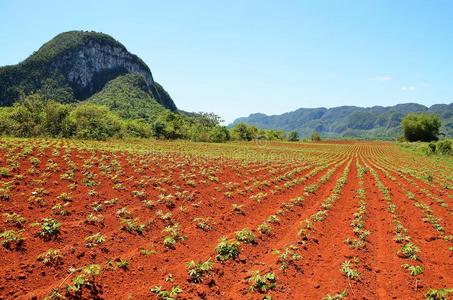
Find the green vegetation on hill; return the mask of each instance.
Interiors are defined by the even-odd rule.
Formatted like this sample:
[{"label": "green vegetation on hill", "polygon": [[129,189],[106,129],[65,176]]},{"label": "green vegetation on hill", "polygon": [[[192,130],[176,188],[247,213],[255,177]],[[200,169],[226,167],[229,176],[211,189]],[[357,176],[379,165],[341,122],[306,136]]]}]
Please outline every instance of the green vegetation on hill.
[{"label": "green vegetation on hill", "polygon": [[116,78],[108,83],[101,91],[90,97],[87,101],[106,106],[112,111],[116,113],[121,117],[125,119],[130,119],[141,120],[151,124],[157,117],[165,111],[164,107],[156,101],[153,95],[149,90],[143,76],[141,74],[131,73]]},{"label": "green vegetation on hill", "polygon": [[288,131],[297,131],[301,137],[309,137],[313,131],[320,132],[323,137],[332,138],[386,139],[391,140],[401,135],[401,121],[409,112],[424,112],[438,114],[442,120],[442,125],[440,132],[448,136],[453,136],[453,103],[448,105],[444,104],[433,105],[429,108],[419,104],[410,103],[386,107],[376,106],[367,108],[351,106],[345,106],[330,108],[303,108],[290,112],[279,115],[252,114],[248,117],[243,118],[239,118],[233,122],[232,126],[241,123],[245,123],[256,126],[263,129],[278,129]]},{"label": "green vegetation on hill", "polygon": [[[106,83],[117,77],[128,73],[130,69],[139,69],[141,73],[149,75],[148,88],[155,100],[166,108],[175,111],[176,107],[172,99],[159,84],[152,82],[151,72],[147,65],[137,56],[128,52],[126,47],[112,37],[103,33],[83,31],[69,31],[58,35],[43,45],[35,52],[22,62],[16,65],[0,67],[0,106],[10,106],[23,94],[27,95],[38,92],[44,97],[61,102],[69,103],[84,100],[102,89]],[[90,50],[87,55],[97,62],[109,61],[127,54],[127,64],[130,65],[128,70],[124,65],[118,66],[113,66],[107,63],[100,68],[95,66],[92,61],[85,64],[81,61],[77,51],[95,44],[110,50],[111,52],[103,50],[102,54],[108,57],[95,57]],[[87,71],[86,66],[90,68],[89,82],[86,86],[77,81],[70,81],[69,77],[74,76],[73,69],[74,65],[76,70],[83,70]],[[49,86],[52,91],[51,97],[46,96]],[[118,49],[123,52],[118,54]],[[63,93],[63,97],[58,96]],[[97,55],[101,54],[98,50]]]},{"label": "green vegetation on hill", "polygon": [[73,138],[101,140],[112,138],[138,137],[143,138],[153,137],[157,139],[186,139],[199,142],[225,142],[231,140],[247,141],[256,140],[283,140],[288,139],[295,142],[298,138],[295,133],[288,136],[283,131],[269,130],[259,130],[253,126],[241,124],[230,130],[220,124],[220,117],[211,113],[193,113],[188,115],[168,110],[159,105],[148,93],[140,88],[142,77],[134,75],[127,75],[117,79],[106,86],[105,91],[101,92],[92,99],[76,104],[66,104],[47,99],[39,94],[25,96],[11,107],[0,107],[0,135],[23,137],[43,136]]},{"label": "green vegetation on hill", "polygon": [[158,82],[154,82],[154,86],[155,90],[159,96],[160,97],[153,97],[158,100],[155,101],[157,101],[166,108],[172,110],[170,111],[175,111],[178,109],[177,108],[171,97],[168,93]]},{"label": "green vegetation on hill", "polygon": [[[66,51],[83,47],[91,40],[95,40],[101,44],[109,45],[121,48],[126,51],[128,50],[123,45],[112,37],[103,33],[91,31],[68,31],[57,35],[51,40],[42,45],[39,49],[23,62],[23,64],[38,65],[51,63],[57,57],[65,53]],[[144,68],[148,69],[145,63],[137,56],[133,55],[134,57]]]}]

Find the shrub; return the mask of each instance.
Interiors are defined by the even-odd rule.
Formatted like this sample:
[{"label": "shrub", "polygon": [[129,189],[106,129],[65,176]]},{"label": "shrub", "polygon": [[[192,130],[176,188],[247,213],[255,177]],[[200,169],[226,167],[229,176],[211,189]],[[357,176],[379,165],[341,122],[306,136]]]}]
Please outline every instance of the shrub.
[{"label": "shrub", "polygon": [[8,120],[6,124],[9,126],[4,133],[21,137],[29,137],[41,135],[43,133],[44,107],[44,102],[42,98],[39,94],[33,94],[28,96],[23,96],[20,101],[14,104],[14,106],[7,111],[5,116]]},{"label": "shrub", "polygon": [[248,125],[244,123],[239,123],[232,128],[231,133],[232,137],[236,140],[243,141],[250,141],[257,138],[258,129],[254,126]]},{"label": "shrub", "polygon": [[122,126],[121,119],[116,115],[111,112],[108,108],[90,103],[85,103],[78,106],[69,114],[68,121],[66,125],[66,135],[70,136],[74,134],[76,138],[84,139],[105,140],[110,137],[119,136]]},{"label": "shrub", "polygon": [[436,152],[436,144],[434,143],[429,143],[428,146],[427,150],[427,154],[435,154]]},{"label": "shrub", "polygon": [[444,155],[448,155],[453,154],[452,147],[452,142],[449,140],[442,140],[437,143],[437,148],[439,153]]},{"label": "shrub", "polygon": [[223,126],[216,126],[210,130],[209,135],[209,141],[211,142],[218,143],[222,143],[230,140],[230,134],[227,128]]},{"label": "shrub", "polygon": [[299,140],[299,136],[297,132],[298,131],[291,131],[290,133],[289,131],[288,137],[288,141],[297,141]]},{"label": "shrub", "polygon": [[129,137],[131,137],[148,138],[152,136],[152,133],[151,126],[144,122],[139,120],[125,120],[123,124],[123,135]]},{"label": "shrub", "polygon": [[312,142],[313,141],[321,141],[321,137],[319,132],[315,131],[311,134],[310,138]]},{"label": "shrub", "polygon": [[[197,113],[190,117],[188,121],[191,123],[190,130],[190,139],[193,141],[202,142],[206,142],[211,141],[211,131],[215,130],[213,138],[217,138],[220,140],[214,142],[221,142],[226,141],[224,135],[225,131],[229,134],[226,129],[219,126],[221,119],[219,116],[212,113]],[[218,136],[215,135],[218,134]]]},{"label": "shrub", "polygon": [[188,134],[189,124],[187,118],[179,114],[167,111],[160,115],[152,125],[152,133],[154,137],[161,139],[178,139],[187,138]]},{"label": "shrub", "polygon": [[440,118],[436,115],[424,113],[411,113],[404,117],[401,123],[403,129],[404,135],[406,140],[410,142],[417,141],[422,141],[429,142],[438,139],[439,131],[441,124]]},{"label": "shrub", "polygon": [[45,134],[54,137],[59,137],[63,135],[64,131],[65,123],[70,111],[70,106],[52,101],[47,101],[44,107],[43,130]]}]

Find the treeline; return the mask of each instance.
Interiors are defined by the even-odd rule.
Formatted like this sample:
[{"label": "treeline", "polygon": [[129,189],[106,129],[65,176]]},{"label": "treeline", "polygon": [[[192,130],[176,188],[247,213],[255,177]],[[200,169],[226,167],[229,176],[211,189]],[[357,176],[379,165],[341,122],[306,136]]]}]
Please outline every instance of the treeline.
[{"label": "treeline", "polygon": [[89,101],[76,104],[62,103],[47,99],[40,94],[36,93],[31,95],[21,97],[20,101],[16,102],[13,106],[0,108],[0,134],[19,137],[32,137],[41,136],[103,140],[111,138],[125,138],[130,137],[166,139],[184,139],[203,142],[224,142],[232,140],[249,141],[258,139],[271,140],[283,140],[298,141],[297,131],[286,134],[283,130],[261,130],[256,127],[241,123],[230,129],[222,126],[220,116],[210,113],[186,114],[164,110],[151,122],[138,119],[125,119],[105,106],[93,103]]}]

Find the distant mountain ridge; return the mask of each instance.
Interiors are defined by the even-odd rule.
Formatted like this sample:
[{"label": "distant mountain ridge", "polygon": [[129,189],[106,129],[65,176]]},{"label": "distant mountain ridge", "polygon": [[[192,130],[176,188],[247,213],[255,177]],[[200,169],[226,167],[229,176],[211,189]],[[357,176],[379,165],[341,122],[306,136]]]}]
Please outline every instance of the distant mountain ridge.
[{"label": "distant mountain ridge", "polygon": [[401,129],[400,124],[403,117],[410,112],[424,112],[438,114],[441,118],[443,123],[441,132],[450,137],[453,137],[453,103],[447,104],[436,104],[429,107],[420,104],[412,103],[405,103],[387,107],[379,106],[367,107],[347,106],[343,106],[331,108],[302,108],[279,115],[268,115],[260,113],[251,114],[247,117],[238,118],[231,125],[243,122],[264,129],[279,129],[289,131],[295,130],[302,136],[308,136],[314,131],[319,131],[324,137],[367,138],[392,139],[401,134]]}]

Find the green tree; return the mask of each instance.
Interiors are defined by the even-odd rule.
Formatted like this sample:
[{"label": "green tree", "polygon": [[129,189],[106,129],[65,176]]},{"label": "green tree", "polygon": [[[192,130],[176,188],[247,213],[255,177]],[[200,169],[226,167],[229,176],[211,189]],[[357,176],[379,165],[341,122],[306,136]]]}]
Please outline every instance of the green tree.
[{"label": "green tree", "polygon": [[239,123],[231,130],[231,134],[232,136],[235,140],[246,141],[250,141],[257,138],[258,130],[255,126],[248,125],[244,123]]},{"label": "green tree", "polygon": [[0,134],[5,135],[12,135],[12,129],[14,125],[14,123],[11,117],[11,116],[13,112],[13,107],[0,107]]},{"label": "green tree", "polygon": [[33,94],[26,96],[22,96],[19,102],[15,103],[11,112],[9,116],[11,123],[10,134],[15,136],[24,137],[29,137],[41,135],[43,133],[44,107],[44,102],[42,98],[39,94]]},{"label": "green tree", "polygon": [[319,132],[315,131],[311,134],[311,137],[310,137],[312,141],[321,141],[321,137]]},{"label": "green tree", "polygon": [[140,120],[125,120],[123,124],[123,136],[131,137],[148,138],[152,136],[152,133],[151,126],[145,122]]},{"label": "green tree", "polygon": [[44,112],[43,127],[45,134],[54,137],[59,137],[63,135],[66,119],[69,115],[70,111],[70,106],[52,101],[47,101],[44,106]]},{"label": "green tree", "polygon": [[405,139],[410,142],[417,141],[423,141],[428,142],[433,141],[438,139],[439,132],[441,125],[441,121],[439,116],[433,114],[421,113],[411,113],[404,117],[401,123],[403,130]]},{"label": "green tree", "polygon": [[190,138],[192,141],[207,142],[210,140],[210,131],[217,126],[219,126],[221,119],[219,116],[213,113],[204,113],[200,112],[200,113],[195,114],[195,116],[189,118],[189,120],[192,124],[190,130]]},{"label": "green tree", "polygon": [[118,137],[121,135],[122,123],[121,119],[107,108],[99,105],[89,103],[85,103],[76,107],[70,114],[66,126],[66,135],[73,135],[78,138],[85,139],[105,140],[110,137]]},{"label": "green tree", "polygon": [[274,130],[270,129],[268,130],[260,130],[259,129],[257,138],[259,139],[272,140],[285,140],[285,132],[282,130]]},{"label": "green tree", "polygon": [[230,140],[230,134],[227,128],[223,126],[214,126],[209,133],[209,140],[210,142],[219,143],[225,142]]},{"label": "green tree", "polygon": [[297,141],[299,140],[299,136],[297,132],[298,131],[291,131],[290,133],[289,131],[288,137],[288,141]]},{"label": "green tree", "polygon": [[43,99],[56,101],[62,103],[70,103],[74,102],[74,96],[73,91],[71,87],[67,85],[66,81],[62,74],[58,72],[54,72],[51,77],[44,79],[42,83],[41,87],[38,92],[41,95]]},{"label": "green tree", "polygon": [[159,115],[157,119],[153,124],[152,127],[153,136],[158,138],[173,139],[182,139],[187,138],[189,134],[190,124],[186,117],[178,113],[174,113],[170,111],[166,111]]}]

